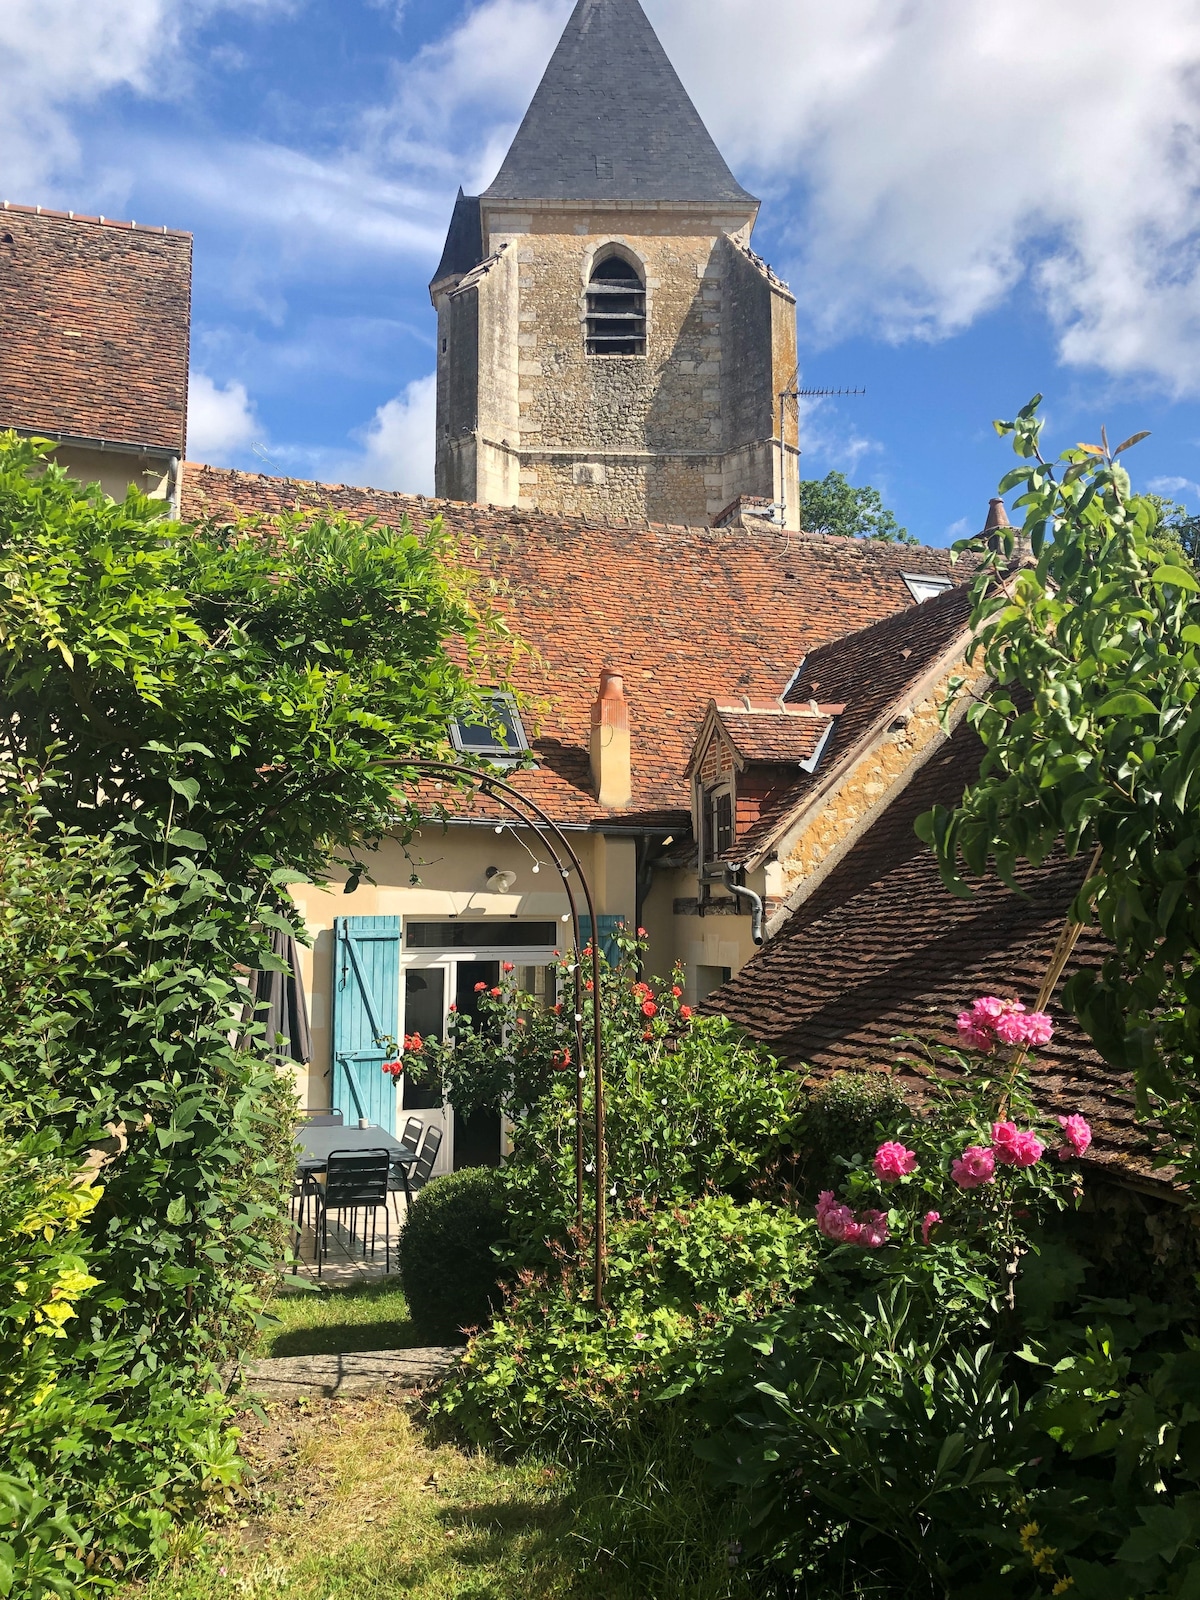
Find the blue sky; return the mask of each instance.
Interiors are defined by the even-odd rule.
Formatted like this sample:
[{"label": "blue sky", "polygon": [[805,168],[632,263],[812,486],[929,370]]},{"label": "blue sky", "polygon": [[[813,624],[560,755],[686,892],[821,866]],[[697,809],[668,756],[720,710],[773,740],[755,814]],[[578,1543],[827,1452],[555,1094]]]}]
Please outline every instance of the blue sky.
[{"label": "blue sky", "polygon": [[[1052,444],[1153,430],[1128,463],[1136,479],[1200,507],[1200,10],[1192,0],[1007,0],[999,7],[919,0],[644,0],[645,7],[731,165],[765,203],[754,243],[798,293],[804,384],[867,387],[866,397],[817,403],[804,416],[805,476],[837,467],[880,488],[903,522],[931,544],[977,529],[1008,456],[989,424],[1043,390]],[[431,490],[433,318],[426,291],[459,182],[473,191],[490,181],[571,7],[559,0],[4,0],[0,22],[7,91],[0,107],[0,197],[165,224],[195,233],[192,454],[218,464],[421,491]]]}]

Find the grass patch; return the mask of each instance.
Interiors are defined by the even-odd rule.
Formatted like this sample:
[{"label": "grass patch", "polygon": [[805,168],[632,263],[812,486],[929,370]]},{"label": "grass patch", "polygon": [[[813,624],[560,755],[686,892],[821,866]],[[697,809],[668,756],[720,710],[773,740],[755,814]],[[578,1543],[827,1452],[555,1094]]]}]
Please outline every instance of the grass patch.
[{"label": "grass patch", "polygon": [[724,1516],[703,1492],[694,1458],[673,1464],[667,1478],[644,1466],[588,1478],[529,1459],[514,1464],[430,1441],[407,1407],[382,1399],[280,1404],[263,1420],[247,1417],[243,1445],[255,1476],[256,1511],[234,1516],[222,1529],[183,1532],[177,1557],[136,1588],[139,1600],[383,1600],[610,1600],[746,1600],[752,1592],[728,1565]]},{"label": "grass patch", "polygon": [[382,1279],[347,1286],[307,1291],[283,1289],[267,1307],[272,1323],[263,1329],[248,1355],[261,1358],[412,1348],[423,1344],[410,1320],[406,1301],[395,1280]]}]

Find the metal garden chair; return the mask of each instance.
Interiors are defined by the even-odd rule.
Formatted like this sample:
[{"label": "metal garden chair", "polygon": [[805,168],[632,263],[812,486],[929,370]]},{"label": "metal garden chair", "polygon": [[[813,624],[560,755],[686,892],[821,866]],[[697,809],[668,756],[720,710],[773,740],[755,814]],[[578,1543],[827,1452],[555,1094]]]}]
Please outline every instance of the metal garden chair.
[{"label": "metal garden chair", "polygon": [[390,1216],[388,1202],[388,1179],[394,1152],[384,1149],[362,1151],[344,1150],[331,1152],[327,1161],[324,1184],[314,1184],[311,1192],[316,1205],[315,1228],[315,1256],[318,1266],[318,1278],[322,1277],[324,1257],[328,1254],[328,1223],[330,1211],[342,1216],[349,1210],[351,1214],[351,1240],[355,1238],[358,1211],[364,1212],[363,1253],[365,1259],[368,1246],[366,1213],[370,1213],[370,1250],[374,1256],[378,1210],[383,1209],[385,1221],[385,1272],[390,1272]]}]

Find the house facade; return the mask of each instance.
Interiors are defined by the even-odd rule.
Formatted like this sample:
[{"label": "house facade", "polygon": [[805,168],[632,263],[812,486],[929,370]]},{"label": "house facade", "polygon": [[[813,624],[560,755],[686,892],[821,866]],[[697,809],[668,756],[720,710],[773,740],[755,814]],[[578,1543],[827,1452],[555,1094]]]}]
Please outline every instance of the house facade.
[{"label": "house facade", "polygon": [[57,441],[56,461],[83,482],[99,482],[106,493],[121,500],[130,484],[153,497],[174,501],[186,442],[192,241],[190,233],[4,202],[0,206],[0,427]]},{"label": "house facade", "polygon": [[[439,519],[456,537],[460,557],[528,650],[514,667],[515,715],[508,713],[508,746],[489,751],[516,789],[536,802],[569,837],[592,886],[602,939],[620,922],[647,930],[651,971],[685,965],[688,1000],[697,1000],[738,973],[810,870],[826,870],[852,837],[855,809],[870,811],[900,789],[941,738],[936,712],[941,685],[960,662],[966,604],[946,551],[825,537],[789,537],[765,524],[723,529],[564,518],[188,465],[183,470],[183,512],[186,519],[324,509],[421,531]],[[476,983],[494,984],[505,961],[536,991],[556,950],[569,947],[568,905],[557,867],[538,835],[493,801],[451,799],[446,822],[433,822],[406,846],[386,840],[352,895],[340,871],[327,888],[295,887],[313,942],[303,957],[315,1052],[302,1088],[308,1104],[355,1109],[348,1075],[337,1059],[368,1037],[371,1007],[389,1037],[444,1032],[451,1004],[471,1013]],[[355,1069],[370,1093],[370,1116],[393,1126],[415,1104],[384,1081],[382,1047]],[[704,817],[724,784],[737,824],[719,852],[706,854]],[[446,1164],[478,1159],[478,1145],[447,1117]],[[710,784],[717,740],[735,770]],[[359,973],[375,962],[369,1006]],[[472,731],[451,731],[469,749]],[[427,789],[427,805],[448,798]],[[887,773],[877,792],[870,772]]]},{"label": "house facade", "polygon": [[[947,551],[808,535],[798,530],[798,452],[779,398],[795,385],[795,318],[792,297],[748,247],[758,203],[735,183],[634,0],[580,0],[495,184],[476,200],[460,197],[433,289],[439,320],[438,483],[449,492],[438,499],[178,464],[185,432],[190,237],[22,207],[0,211],[0,424],[58,438],[63,463],[116,495],[142,480],[188,520],[325,510],[421,532],[440,521],[491,602],[528,649],[495,692],[490,726],[448,728],[447,751],[485,757],[568,836],[593,895],[597,923],[584,931],[606,941],[619,924],[645,929],[652,972],[682,964],[691,1003],[735,980],[765,939],[787,924],[946,741],[938,713],[951,678],[964,676],[966,598]],[[298,1073],[302,1101],[399,1129],[410,1112],[443,1125],[442,1168],[499,1159],[502,1130],[486,1115],[467,1123],[381,1071],[403,1034],[439,1035],[510,967],[523,987],[549,998],[549,967],[572,933],[561,868],[544,836],[499,802],[426,785],[420,797],[433,820],[412,839],[385,838],[361,878],[334,864],[329,884],[294,887],[311,941],[300,956],[312,1023],[312,1058]]]}]

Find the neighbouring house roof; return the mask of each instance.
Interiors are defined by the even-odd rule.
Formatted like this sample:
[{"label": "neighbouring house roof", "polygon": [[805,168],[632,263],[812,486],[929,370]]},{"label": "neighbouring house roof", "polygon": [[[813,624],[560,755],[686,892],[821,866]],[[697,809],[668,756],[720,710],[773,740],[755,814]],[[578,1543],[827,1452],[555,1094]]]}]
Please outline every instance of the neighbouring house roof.
[{"label": "neighbouring house roof", "polygon": [[[982,993],[1034,1002],[1085,868],[1082,862],[1059,857],[1040,867],[1019,870],[1020,895],[993,878],[978,881],[973,898],[959,899],[943,886],[933,853],[914,833],[915,818],[936,803],[955,805],[978,775],[983,746],[964,724],[925,765],[811,896],[734,979],[703,1001],[704,1009],[725,1014],[789,1062],[809,1065],[818,1075],[840,1070],[882,1070],[915,1053],[905,1034],[956,1045],[956,1016]],[[1169,1180],[1151,1167],[1151,1135],[1135,1118],[1132,1078],[1106,1064],[1074,1021],[1055,1010],[1056,1035],[1049,1046],[1036,1052],[1032,1072],[1036,1097],[1049,1115],[1083,1113],[1096,1136],[1088,1161],[1094,1168],[1114,1169],[1165,1189]],[[1066,973],[1099,965],[1107,948],[1098,934],[1085,929]],[[918,1085],[929,1068],[909,1063],[900,1076]]]},{"label": "neighbouring house roof", "polygon": [[480,202],[478,196],[466,196],[460,186],[441,259],[431,281],[431,286],[451,277],[464,277],[482,263],[484,255]]},{"label": "neighbouring house roof", "polygon": [[182,456],[185,444],[189,340],[192,238],[187,233],[4,203],[0,210],[0,427],[148,448]]},{"label": "neighbouring house roof", "polygon": [[[407,517],[419,531],[441,516],[458,539],[462,557],[495,592],[495,602],[532,651],[516,664],[516,682],[533,704],[526,723],[540,770],[518,776],[518,784],[563,823],[687,830],[690,825],[690,788],[686,773],[695,731],[711,698],[740,694],[777,703],[801,659],[837,636],[891,613],[917,610],[901,573],[923,568],[936,575],[949,572],[949,552],[834,538],[786,539],[770,528],[729,532],[631,522],[603,523],[339,486],[324,486],[188,464],[183,472],[182,505],[185,518],[323,507],[392,525]],[[623,812],[603,812],[592,794],[589,762],[590,710],[603,666],[623,672],[631,729],[633,805]]]},{"label": "neighbouring house roof", "polygon": [[963,583],[809,651],[783,697],[785,706],[841,705],[830,737],[821,752],[819,764],[810,772],[798,772],[793,785],[777,793],[727,855],[739,861],[756,863],[766,858],[798,813],[831,775],[856,758],[863,744],[890,714],[901,715],[920,680],[961,640],[965,649],[971,608],[969,583]]},{"label": "neighbouring house roof", "polygon": [[637,0],[579,0],[493,184],[484,192],[483,200],[673,201],[757,206],[757,202],[737,183],[706,128]]}]

